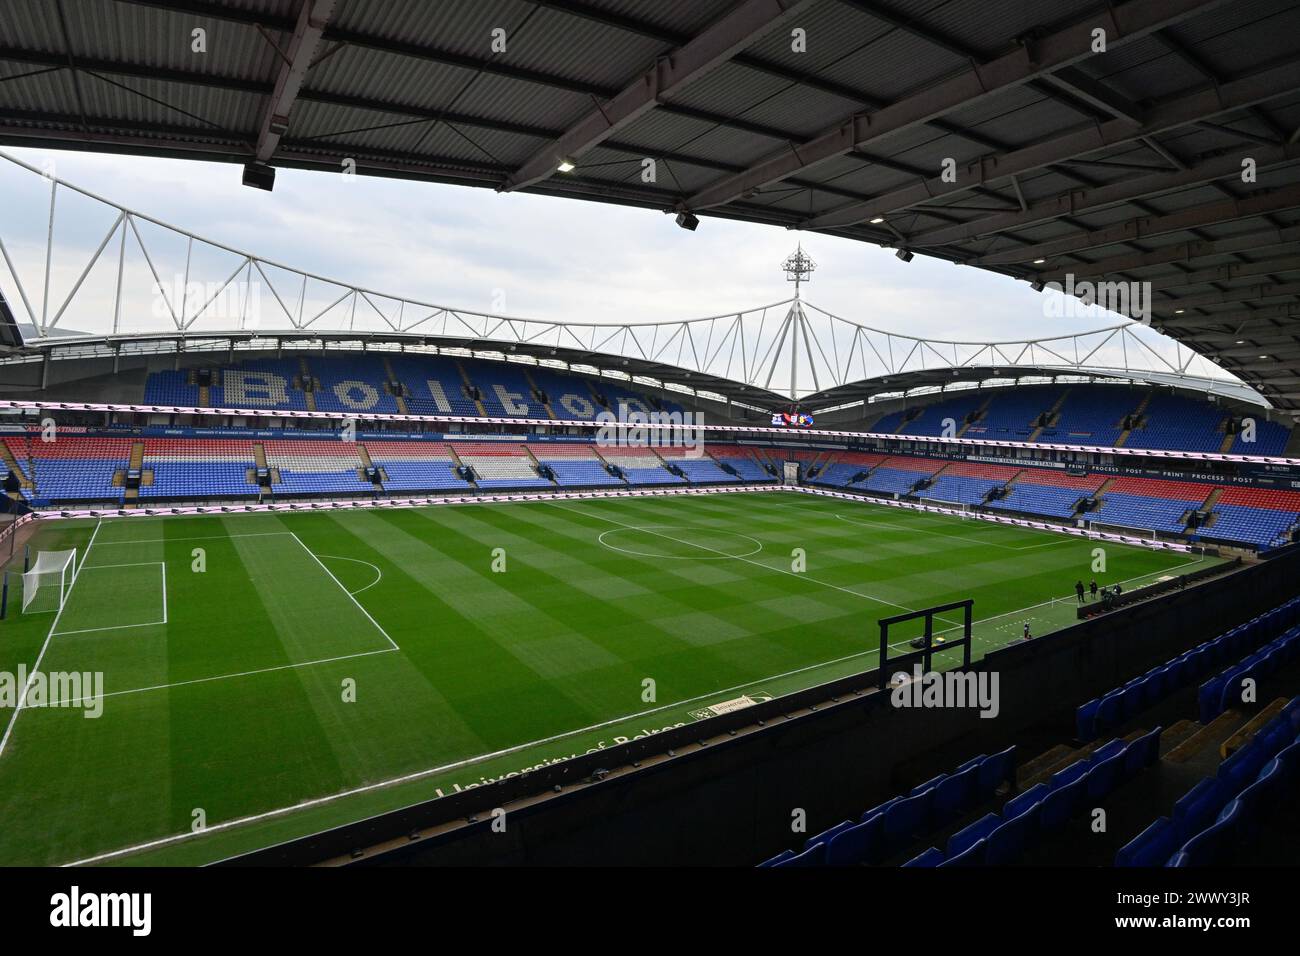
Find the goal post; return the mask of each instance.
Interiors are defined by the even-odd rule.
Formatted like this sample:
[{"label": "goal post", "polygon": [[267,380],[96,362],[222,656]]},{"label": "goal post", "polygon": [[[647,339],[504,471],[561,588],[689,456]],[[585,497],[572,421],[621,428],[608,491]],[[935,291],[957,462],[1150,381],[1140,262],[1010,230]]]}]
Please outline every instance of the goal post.
[{"label": "goal post", "polygon": [[23,575],[22,613],[32,613],[61,610],[71,589],[77,570],[77,549],[39,552],[35,560]]},{"label": "goal post", "polygon": [[920,497],[919,500],[922,504],[942,508],[960,513],[963,518],[968,517],[973,513],[973,508],[969,503],[957,501],[952,501],[938,498]]}]

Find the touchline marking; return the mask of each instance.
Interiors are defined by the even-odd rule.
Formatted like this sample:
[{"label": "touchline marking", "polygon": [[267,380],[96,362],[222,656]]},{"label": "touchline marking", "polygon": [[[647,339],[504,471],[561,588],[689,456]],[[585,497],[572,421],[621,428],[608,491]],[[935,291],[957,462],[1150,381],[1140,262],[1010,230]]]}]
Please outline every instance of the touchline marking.
[{"label": "touchline marking", "polygon": [[[1065,596],[1015,610],[996,615],[992,615],[972,622],[972,627],[978,624],[984,624],[1005,617],[1016,615],[1060,602],[1064,603],[1073,600],[1078,601],[1075,594]],[[1167,574],[1171,571],[1201,563],[1207,560],[1202,556],[1159,571],[1150,572],[1119,581],[1118,584],[1128,584],[1134,581],[1138,581],[1155,574]],[[956,628],[949,628],[935,633],[940,634],[948,633]]]},{"label": "touchline marking", "polygon": [[393,649],[400,649],[384,629],[362,605],[356,600],[355,596],[344,587],[314,552],[311,551],[296,533],[290,532],[291,535],[347,596],[375,627]]},{"label": "touchline marking", "polygon": [[365,565],[369,567],[376,572],[376,576],[372,582],[364,587],[349,593],[355,595],[363,592],[376,585],[382,578],[382,572],[375,564],[358,559],[340,556],[321,554],[319,558],[327,558],[333,560],[342,560]]},{"label": "touchline marking", "polygon": [[[867,594],[815,579],[804,573],[799,573],[779,567],[775,567],[741,556],[736,556],[692,542],[686,541],[643,527],[634,526],[604,516],[596,515],[556,502],[548,502],[556,507],[596,520],[601,520],[629,529],[657,535],[684,545],[701,549],[728,558],[741,561],[771,571],[777,571],[825,587],[834,589],[860,598],[914,613],[915,609]],[[940,617],[938,619],[956,625],[956,622]]]},{"label": "touchline marking", "polygon": [[4,735],[0,739],[0,755],[2,755],[26,701],[31,684],[40,670],[40,666],[64,610],[70,601],[81,569],[85,564],[94,545],[104,519],[100,519],[97,523],[78,566],[74,570],[68,591],[53,620],[16,705],[8,723]]},{"label": "touchline marking", "polygon": [[[573,736],[640,719],[667,710],[680,707],[740,690],[879,652],[877,647],[836,659],[822,662],[775,675],[717,690],[636,713],[622,716],[595,724],[450,763],[300,802],[293,805],[210,825],[199,831],[189,831],[70,862],[61,866],[68,867],[87,865],[180,842],[215,832],[249,824],[326,804],[352,796],[406,783],[433,775],[452,771],[531,748],[553,743]],[[390,653],[391,649],[369,653]]]},{"label": "touchline marking", "polygon": [[[190,685],[244,677],[284,670],[308,667],[381,654],[393,653],[398,648],[381,649],[329,658],[220,675],[193,679],[120,691],[103,693],[100,697],[118,696],[162,690]],[[98,698],[84,698],[70,703],[75,704]]]},{"label": "touchline marking", "polygon": [[836,513],[834,517],[841,520],[866,527],[879,527],[906,531],[912,533],[944,537],[963,542],[969,545],[988,546],[1014,551],[1021,551],[1058,545],[1066,543],[1078,543],[1076,538],[1066,538],[1050,541],[1042,544],[1021,546],[1017,547],[929,530],[922,527],[911,527],[849,517]]}]

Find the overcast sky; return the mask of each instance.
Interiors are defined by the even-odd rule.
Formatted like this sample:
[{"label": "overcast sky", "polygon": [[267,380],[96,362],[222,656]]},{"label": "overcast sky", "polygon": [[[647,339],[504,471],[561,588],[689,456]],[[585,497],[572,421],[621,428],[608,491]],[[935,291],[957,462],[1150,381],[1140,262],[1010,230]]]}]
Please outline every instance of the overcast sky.
[{"label": "overcast sky", "polygon": [[[800,240],[819,265],[804,298],[822,309],[884,330],[946,339],[996,341],[1087,330],[1124,321],[1110,312],[1064,319],[1045,315],[1045,295],[1006,277],[921,256],[903,264],[889,249],[822,235],[704,217],[694,234],[678,228],[670,215],[611,205],[409,181],[280,169],[273,193],[242,187],[239,166],[85,153],[7,149],[10,154],[104,197],[240,250],[379,291],[453,307],[556,320],[645,322],[733,312],[781,300],[792,292],[779,266]],[[0,208],[6,209],[4,237],[12,252],[23,246],[29,275],[41,264],[48,189],[38,178],[0,161]],[[93,251],[112,220],[104,209],[61,193],[55,248]],[[57,304],[59,287],[70,288],[85,260],[64,255],[50,299]],[[39,299],[40,282],[24,278],[29,298]]]}]

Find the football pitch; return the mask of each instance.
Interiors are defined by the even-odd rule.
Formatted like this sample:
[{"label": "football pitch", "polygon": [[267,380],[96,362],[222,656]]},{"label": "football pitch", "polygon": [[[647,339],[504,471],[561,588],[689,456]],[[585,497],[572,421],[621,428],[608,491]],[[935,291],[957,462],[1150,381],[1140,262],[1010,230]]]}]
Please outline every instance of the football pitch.
[{"label": "football pitch", "polygon": [[[776,492],[730,494],[41,523],[31,553],[76,547],[81,565],[61,611],[21,614],[16,594],[0,627],[0,672],[103,674],[102,699],[51,706],[0,706],[0,864],[189,864],[211,861],[417,802],[706,716],[711,704],[787,693],[876,666],[879,618],[945,602],[974,598],[976,656],[1017,639],[1026,621],[1037,636],[1075,621],[1074,580],[1133,585],[1202,565],[1204,558],[846,500]],[[1093,573],[1096,547],[1104,547],[1106,571]]]}]

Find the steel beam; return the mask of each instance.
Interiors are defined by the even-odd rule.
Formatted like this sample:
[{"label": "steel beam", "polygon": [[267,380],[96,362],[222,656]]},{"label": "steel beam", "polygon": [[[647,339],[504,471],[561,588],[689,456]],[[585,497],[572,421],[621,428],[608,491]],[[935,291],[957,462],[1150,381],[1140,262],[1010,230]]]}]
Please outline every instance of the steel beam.
[{"label": "steel beam", "polygon": [[975,257],[966,262],[972,265],[986,265],[1027,263],[1035,259],[1078,253],[1087,249],[1141,240],[1148,237],[1241,219],[1300,206],[1300,185],[1291,185],[1243,199],[1230,199],[1191,208],[1161,216],[1139,217],[1099,229],[1079,231],[1055,240],[1021,247],[1014,250]]},{"label": "steel beam", "polygon": [[607,102],[601,104],[551,142],[539,150],[508,177],[502,188],[510,192],[531,185],[552,175],[561,161],[572,161],[654,108],[661,100],[672,96],[731,58],[761,36],[805,12],[817,0],[746,0],[682,47],[667,56],[659,58],[653,66]]},{"label": "steel beam", "polygon": [[1172,272],[1149,279],[1159,291],[1212,283],[1223,283],[1250,277],[1263,276],[1300,271],[1300,252],[1254,262],[1241,261],[1225,265],[1184,272]]},{"label": "steel beam", "polygon": [[1265,299],[1300,295],[1300,281],[1289,283],[1263,283],[1228,289],[1221,291],[1174,298],[1157,304],[1154,308],[1163,314],[1170,314],[1176,309],[1184,309],[1204,306],[1241,303]]},{"label": "steel beam", "polygon": [[[1071,216],[1123,202],[1139,200],[1218,179],[1241,175],[1242,154],[1227,153],[1176,171],[1150,174],[1096,187],[1075,190],[1031,203],[1023,212],[993,215],[958,225],[935,228],[912,235],[912,244],[917,247],[958,243],[1066,216]],[[1260,170],[1300,160],[1300,143],[1250,151]]]},{"label": "steel beam", "polygon": [[1063,90],[1103,113],[1136,125],[1142,125],[1144,117],[1143,111],[1140,107],[1086,74],[1077,68],[1069,67],[1044,77],[1046,82]]},{"label": "steel beam", "polygon": [[826,229],[853,225],[918,205],[938,197],[984,185],[1012,175],[1030,172],[1133,140],[1140,139],[1196,122],[1208,116],[1229,112],[1293,92],[1300,84],[1300,57],[1278,62],[1241,78],[1175,98],[1148,110],[1146,123],[1138,128],[1123,120],[1088,125],[1056,137],[1005,154],[981,158],[961,169],[953,182],[946,182],[938,175],[915,184],[890,191],[870,201],[843,206],[804,220],[803,229]]},{"label": "steel beam", "polygon": [[973,66],[874,113],[861,113],[848,117],[835,128],[754,165],[743,173],[722,178],[689,197],[682,205],[689,210],[698,210],[725,204],[810,167],[814,167],[881,138],[941,117],[960,107],[969,106],[1090,57],[1093,30],[1106,29],[1108,51],[1221,5],[1225,0],[1132,0],[1122,6],[1111,8],[1061,29],[1055,30],[994,60]]},{"label": "steel beam", "polygon": [[1157,265],[1176,263],[1190,263],[1202,257],[1240,252],[1258,252],[1278,246],[1300,241],[1300,225],[1283,228],[1269,228],[1223,240],[1201,240],[1181,243],[1146,252],[1115,256],[1089,263],[1080,262],[1067,268],[1056,267],[1037,272],[1037,278],[1045,282],[1064,282],[1068,274],[1077,278],[1099,276]]},{"label": "steel beam", "polygon": [[323,31],[333,15],[337,0],[303,0],[294,30],[279,66],[273,90],[265,107],[260,124],[255,154],[258,162],[266,163],[271,159],[288,129],[290,113],[319,47]]}]

